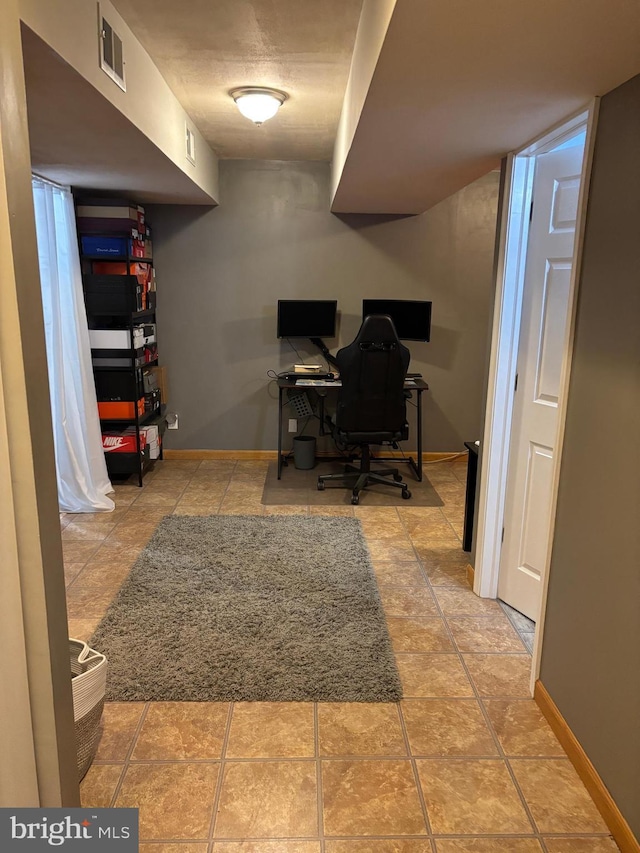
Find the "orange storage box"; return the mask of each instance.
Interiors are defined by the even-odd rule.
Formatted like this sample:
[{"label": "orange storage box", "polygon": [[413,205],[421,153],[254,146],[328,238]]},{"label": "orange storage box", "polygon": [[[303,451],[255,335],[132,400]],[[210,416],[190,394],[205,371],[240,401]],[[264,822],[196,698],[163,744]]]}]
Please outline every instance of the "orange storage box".
[{"label": "orange storage box", "polygon": [[98,402],[99,417],[103,420],[114,419],[131,419],[135,418],[136,408],[139,416],[144,415],[144,397],[137,401]]}]

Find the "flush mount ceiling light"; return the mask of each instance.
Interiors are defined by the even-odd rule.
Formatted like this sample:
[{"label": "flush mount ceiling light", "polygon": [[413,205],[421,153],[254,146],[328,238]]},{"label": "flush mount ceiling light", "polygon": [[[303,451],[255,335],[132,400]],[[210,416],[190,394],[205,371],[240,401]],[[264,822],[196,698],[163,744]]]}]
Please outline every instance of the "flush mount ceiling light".
[{"label": "flush mount ceiling light", "polygon": [[234,89],[229,92],[242,114],[259,126],[275,115],[280,107],[288,97],[286,93],[275,89],[260,87],[244,87]]}]

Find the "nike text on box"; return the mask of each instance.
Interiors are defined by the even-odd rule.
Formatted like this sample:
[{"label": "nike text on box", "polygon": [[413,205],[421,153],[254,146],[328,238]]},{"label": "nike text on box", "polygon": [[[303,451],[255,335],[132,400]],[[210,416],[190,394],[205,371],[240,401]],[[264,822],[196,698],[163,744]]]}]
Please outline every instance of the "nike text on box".
[{"label": "nike text on box", "polygon": [[118,853],[138,853],[138,810],[130,808],[97,809],[73,808],[0,808],[0,850],[10,852],[38,853],[54,849],[84,853],[99,851]]}]

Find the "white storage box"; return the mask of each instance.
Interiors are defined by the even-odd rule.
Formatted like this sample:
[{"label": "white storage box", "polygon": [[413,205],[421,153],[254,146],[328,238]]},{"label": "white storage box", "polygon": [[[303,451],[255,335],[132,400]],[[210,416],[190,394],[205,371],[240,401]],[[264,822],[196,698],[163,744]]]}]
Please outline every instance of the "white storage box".
[{"label": "white storage box", "polygon": [[144,434],[148,443],[155,441],[157,441],[159,433],[158,425],[154,424],[147,426],[141,427],[140,432]]},{"label": "white storage box", "polygon": [[[120,330],[114,329],[101,329],[97,330],[89,330],[90,345],[92,349],[131,349],[131,338],[129,329]],[[143,330],[134,329],[133,346],[136,349],[141,348],[145,342]]]}]

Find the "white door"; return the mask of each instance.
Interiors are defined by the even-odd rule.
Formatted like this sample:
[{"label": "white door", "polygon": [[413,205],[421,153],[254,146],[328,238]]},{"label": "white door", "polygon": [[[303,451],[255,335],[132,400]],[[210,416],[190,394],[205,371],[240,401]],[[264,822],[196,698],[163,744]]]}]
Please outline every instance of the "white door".
[{"label": "white door", "polygon": [[581,171],[584,145],[580,144],[537,156],[533,187],[533,213],[529,233],[517,367],[518,373],[514,402],[498,592],[499,598],[536,622],[539,615],[550,524],[554,445],[556,440],[561,372],[568,341],[567,315]]}]

